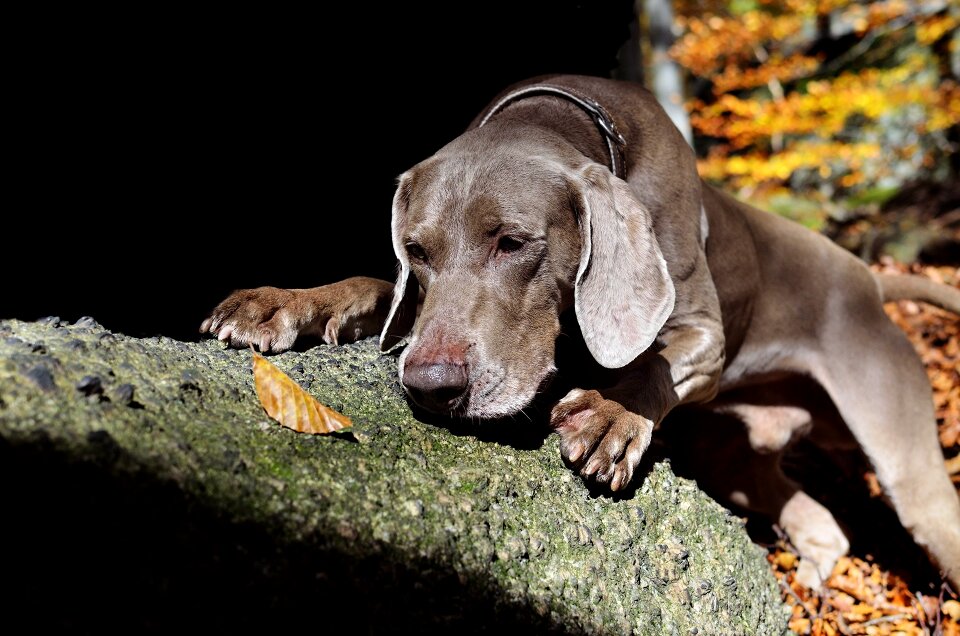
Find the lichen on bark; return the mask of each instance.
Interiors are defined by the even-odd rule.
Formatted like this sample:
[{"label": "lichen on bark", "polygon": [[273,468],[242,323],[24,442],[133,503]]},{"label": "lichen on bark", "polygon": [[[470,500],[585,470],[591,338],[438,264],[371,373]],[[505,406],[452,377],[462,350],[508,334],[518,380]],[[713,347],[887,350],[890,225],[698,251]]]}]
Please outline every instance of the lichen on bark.
[{"label": "lichen on bark", "polygon": [[[44,590],[70,588],[71,599],[36,619],[57,626],[103,626],[83,613],[95,599],[117,598],[110,615],[159,632],[179,624],[189,610],[210,610],[198,624],[213,628],[294,623],[348,625],[360,631],[488,632],[512,627],[566,633],[707,634],[778,634],[785,630],[785,611],[761,549],[751,544],[742,523],[661,462],[653,465],[638,488],[620,499],[592,494],[560,460],[557,435],[534,434],[521,444],[498,438],[497,429],[421,422],[412,413],[396,380],[396,358],[379,353],[374,341],[281,354],[271,360],[324,403],[354,419],[354,435],[309,436],[281,428],[266,417],[253,392],[249,351],[228,350],[214,340],[186,343],[164,338],[137,339],[110,333],[88,318],[70,326],[53,319],[38,323],[0,321],[0,472],[6,484],[20,484],[4,501],[6,518],[22,520],[18,529],[6,523],[1,540],[24,547],[0,576],[13,616],[30,614]],[[111,575],[84,577],[84,570],[106,568]]]}]

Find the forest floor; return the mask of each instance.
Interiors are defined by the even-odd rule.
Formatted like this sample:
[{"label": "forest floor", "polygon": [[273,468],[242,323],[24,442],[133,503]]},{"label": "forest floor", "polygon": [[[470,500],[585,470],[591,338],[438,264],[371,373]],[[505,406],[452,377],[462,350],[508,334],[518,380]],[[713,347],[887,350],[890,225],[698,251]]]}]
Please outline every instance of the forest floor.
[{"label": "forest floor", "polygon": [[[832,574],[819,589],[805,588],[794,579],[799,556],[783,536],[769,547],[768,560],[780,584],[782,593],[793,612],[789,625],[795,632],[814,636],[855,635],[905,635],[960,636],[960,601],[957,590],[953,590],[928,568],[917,569],[917,548],[903,544],[904,536],[880,540],[878,546],[852,540],[851,554],[839,561]],[[943,447],[947,469],[960,492],[960,321],[955,315],[931,306],[910,301],[886,304],[886,310],[895,323],[903,329],[923,360],[933,391],[940,441]],[[939,282],[960,287],[960,268],[943,266],[900,265],[886,258],[872,268],[876,271],[921,274]],[[875,507],[884,508],[875,475],[866,467],[862,472],[864,492],[868,492]],[[896,520],[888,515],[886,523],[864,520],[866,524],[874,524],[870,535],[889,535]]]}]

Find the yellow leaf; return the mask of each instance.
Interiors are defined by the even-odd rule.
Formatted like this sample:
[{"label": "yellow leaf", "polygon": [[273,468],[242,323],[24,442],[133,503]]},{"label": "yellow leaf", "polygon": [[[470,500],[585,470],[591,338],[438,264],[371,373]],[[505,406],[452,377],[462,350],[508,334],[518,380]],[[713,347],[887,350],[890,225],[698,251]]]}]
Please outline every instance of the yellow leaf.
[{"label": "yellow leaf", "polygon": [[278,368],[257,353],[253,353],[253,370],[256,392],[261,403],[268,415],[282,425],[295,431],[316,434],[324,434],[334,432],[352,426],[352,421],[347,417],[321,404]]},{"label": "yellow leaf", "polygon": [[776,562],[779,567],[784,570],[791,570],[796,566],[797,558],[794,554],[787,552],[780,552],[776,557]]},{"label": "yellow leaf", "polygon": [[951,599],[943,602],[941,609],[944,614],[951,617],[952,619],[960,621],[960,602]]}]

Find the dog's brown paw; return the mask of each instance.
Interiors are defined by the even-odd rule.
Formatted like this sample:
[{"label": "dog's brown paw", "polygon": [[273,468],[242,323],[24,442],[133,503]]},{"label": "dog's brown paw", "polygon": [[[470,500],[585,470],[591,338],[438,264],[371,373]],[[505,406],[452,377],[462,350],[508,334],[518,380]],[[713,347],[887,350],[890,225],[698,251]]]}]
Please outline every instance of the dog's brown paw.
[{"label": "dog's brown paw", "polygon": [[236,291],[218,305],[200,327],[200,333],[208,333],[235,347],[256,346],[263,352],[281,352],[290,348],[295,342],[304,321],[298,295],[295,291],[271,287],[262,287],[254,289]]},{"label": "dog's brown paw", "polygon": [[593,478],[597,483],[608,484],[613,492],[622,489],[630,483],[634,472],[650,442],[654,424],[650,420],[629,411],[617,402],[603,398],[598,391],[574,389],[555,406],[551,415],[551,424],[561,435],[561,453],[564,459],[585,478]]},{"label": "dog's brown paw", "polygon": [[318,336],[329,345],[354,341],[380,332],[389,310],[393,292],[393,284],[386,281],[363,277],[353,277],[336,283],[308,289],[285,289],[266,287],[236,291],[218,305],[200,327],[201,333],[208,333],[235,347],[256,346],[263,352],[281,352],[291,348],[300,335]]}]

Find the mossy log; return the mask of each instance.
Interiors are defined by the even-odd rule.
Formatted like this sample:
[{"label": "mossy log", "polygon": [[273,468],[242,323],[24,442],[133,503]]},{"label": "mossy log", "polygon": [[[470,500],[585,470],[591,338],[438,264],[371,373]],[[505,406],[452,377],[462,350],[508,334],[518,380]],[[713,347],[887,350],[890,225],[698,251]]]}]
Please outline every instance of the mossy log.
[{"label": "mossy log", "polygon": [[785,611],[762,550],[750,542],[741,521],[701,493],[692,482],[675,477],[667,463],[653,463],[637,488],[619,499],[593,493],[561,462],[556,435],[536,430],[519,443],[492,427],[420,422],[411,411],[396,380],[396,357],[380,354],[373,340],[340,347],[322,346],[272,357],[272,361],[320,400],[355,420],[352,435],[311,436],[284,429],[266,417],[253,390],[249,351],[226,350],[218,341],[180,342],[163,337],[136,339],[109,332],[87,317],[70,326],[53,318],[35,323],[0,321],[0,474],[3,480],[2,539],[6,554],[0,568],[2,621],[78,631],[131,633],[293,627],[319,631],[481,633],[520,629],[533,633],[778,634],[785,630]]}]

